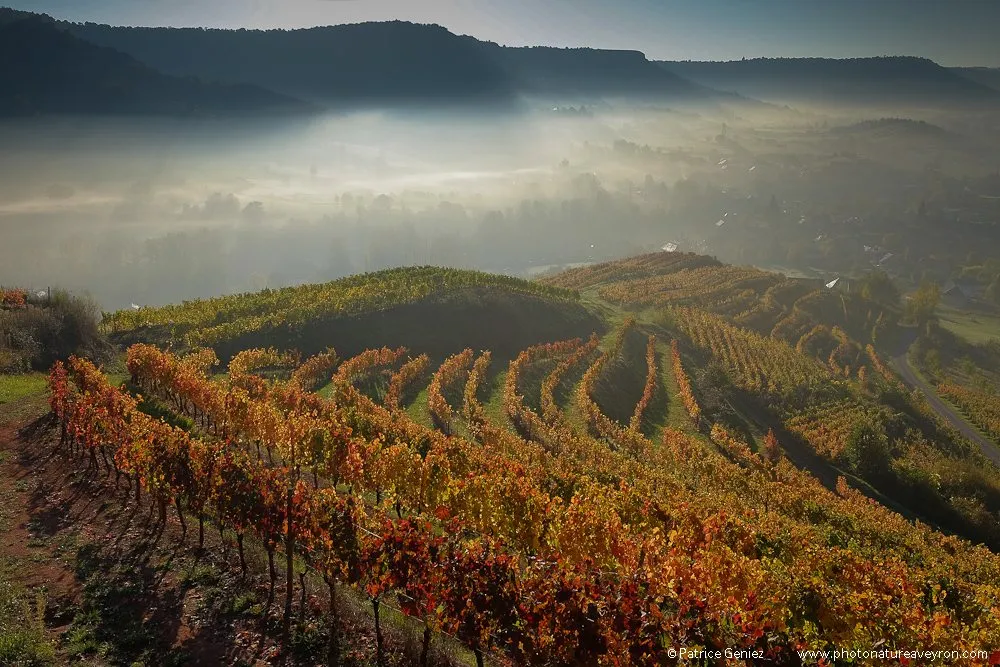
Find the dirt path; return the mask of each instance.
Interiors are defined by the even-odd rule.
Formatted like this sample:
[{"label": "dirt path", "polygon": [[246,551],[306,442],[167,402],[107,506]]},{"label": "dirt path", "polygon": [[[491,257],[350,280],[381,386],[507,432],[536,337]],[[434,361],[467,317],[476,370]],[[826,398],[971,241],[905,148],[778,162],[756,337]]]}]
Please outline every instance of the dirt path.
[{"label": "dirt path", "polygon": [[79,537],[73,532],[62,530],[66,516],[62,510],[67,498],[63,493],[54,494],[43,504],[37,497],[38,489],[44,486],[42,475],[52,470],[31,470],[24,467],[22,453],[11,445],[18,440],[18,430],[13,424],[0,425],[0,530],[4,536],[0,543],[0,560],[3,564],[2,577],[29,591],[44,591],[49,639],[55,639],[67,628],[69,619],[60,610],[75,604],[81,590],[72,569],[63,557],[67,547]]},{"label": "dirt path", "polygon": [[960,432],[965,437],[978,445],[984,455],[996,464],[1000,466],[1000,448],[993,442],[982,435],[957,412],[941,399],[930,385],[919,376],[911,366],[905,351],[890,359],[894,369],[909,386],[917,389],[923,394],[934,411]]}]

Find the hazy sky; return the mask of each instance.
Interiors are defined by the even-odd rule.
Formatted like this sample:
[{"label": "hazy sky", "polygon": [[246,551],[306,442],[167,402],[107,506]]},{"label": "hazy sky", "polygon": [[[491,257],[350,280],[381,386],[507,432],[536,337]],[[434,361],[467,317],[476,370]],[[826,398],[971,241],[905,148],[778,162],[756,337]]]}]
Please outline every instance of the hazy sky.
[{"label": "hazy sky", "polygon": [[761,56],[812,56],[841,57],[895,54],[926,56],[946,65],[1000,65],[1000,0],[26,0],[8,0],[15,8],[45,12],[62,19],[116,24],[267,28],[289,28],[373,20],[401,19],[444,25],[453,31],[512,45],[586,46],[637,49],[656,59],[732,59]]}]

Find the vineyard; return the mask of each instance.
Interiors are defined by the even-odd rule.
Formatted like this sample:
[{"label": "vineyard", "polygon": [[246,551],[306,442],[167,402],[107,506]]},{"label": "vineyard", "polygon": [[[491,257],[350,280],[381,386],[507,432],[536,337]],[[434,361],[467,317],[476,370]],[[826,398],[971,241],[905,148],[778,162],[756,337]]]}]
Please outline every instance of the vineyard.
[{"label": "vineyard", "polygon": [[504,276],[464,270],[424,267],[408,269],[394,269],[354,276],[323,284],[283,288],[202,300],[187,301],[179,305],[119,311],[105,315],[103,326],[114,334],[148,327],[167,326],[173,338],[192,346],[211,346],[262,330],[277,327],[292,329],[312,320],[381,310],[423,299],[436,293],[468,288],[482,287],[559,299],[576,299],[576,292]]},{"label": "vineyard", "polygon": [[[445,433],[450,433],[454,414],[454,410],[445,395],[445,390],[453,387],[461,380],[463,375],[468,376],[469,366],[473,363],[474,353],[472,349],[467,349],[460,353],[452,356],[445,361],[434,375],[428,390],[428,408],[437,426]],[[463,388],[466,383],[462,383]]]},{"label": "vineyard", "polygon": [[[886,335],[889,329],[883,307],[822,288],[819,282],[786,277],[754,268],[723,265],[698,255],[662,252],[568,271],[545,280],[545,284],[581,290],[591,290],[603,300],[627,309],[689,307],[719,316],[736,326],[810,350],[810,355],[831,366],[835,372],[847,375],[858,373],[865,347],[877,334]],[[829,347],[818,339],[818,334],[825,331]]]},{"label": "vineyard", "polygon": [[0,307],[11,308],[17,308],[25,306],[27,302],[27,293],[25,290],[13,288],[0,288]]},{"label": "vineyard", "polygon": [[[546,284],[582,290],[585,299],[610,304],[667,329],[648,332],[677,339],[671,350],[675,402],[687,415],[696,432],[709,437],[716,448],[741,461],[740,447],[714,429],[721,421],[753,450],[774,458],[776,428],[799,464],[813,467],[818,459],[829,463],[826,480],[842,471],[856,471],[865,457],[865,436],[877,452],[864,477],[927,520],[938,521],[949,515],[962,519],[944,521],[955,531],[1000,547],[1000,471],[978,459],[970,442],[920,394],[911,392],[881,358],[884,353],[896,354],[893,341],[908,334],[898,329],[898,317],[883,303],[870,300],[863,289],[830,289],[820,281],[786,277],[749,267],[726,266],[697,255],[662,252],[570,270],[544,280]],[[619,428],[632,424],[616,412],[620,425],[585,400],[586,391],[576,388],[578,411],[589,424],[588,431],[612,446],[620,446],[624,438]],[[983,431],[990,434],[990,403],[973,390],[953,388],[950,398]],[[967,469],[982,469],[970,487]],[[675,429],[686,427],[671,415]],[[958,455],[960,462],[943,463]]]},{"label": "vineyard", "polygon": [[[580,290],[593,290],[604,300],[629,309],[658,308],[673,306],[690,306],[725,317],[733,323],[765,335],[775,331],[783,333],[793,326],[810,328],[825,321],[815,317],[813,304],[825,302],[827,296],[817,289],[820,285],[813,281],[794,279],[752,268],[723,265],[707,257],[690,254],[661,252],[567,271],[544,280],[545,284]],[[798,332],[790,342],[794,343],[804,332]]]},{"label": "vineyard", "polygon": [[635,408],[629,424],[629,430],[635,434],[641,434],[642,426],[654,394],[657,390],[658,372],[659,374],[656,346],[656,336],[650,335],[648,339],[646,351],[646,363],[647,373],[642,395]]},{"label": "vineyard", "polygon": [[831,373],[820,364],[780,341],[731,325],[718,316],[694,309],[680,308],[675,311],[679,325],[697,347],[709,352],[716,358],[723,362],[737,384],[747,391],[774,396],[787,396],[792,393],[830,383]]},{"label": "vineyard", "polygon": [[603,284],[635,279],[650,278],[685,269],[694,269],[705,266],[720,267],[721,263],[705,256],[688,253],[667,253],[659,252],[565,271],[542,281],[546,284],[567,289],[581,290]]},{"label": "vineyard", "polygon": [[940,394],[954,403],[983,431],[995,440],[1000,441],[1000,398],[994,393],[949,383],[938,384],[937,390]]},{"label": "vineyard", "polygon": [[[526,438],[542,438],[548,429],[536,412],[530,409],[525,403],[524,397],[519,391],[520,380],[526,368],[544,361],[554,361],[560,358],[574,358],[583,347],[580,340],[572,340],[558,343],[538,345],[525,350],[510,362],[503,389],[503,405],[512,422]],[[549,394],[550,405],[554,404],[550,389]],[[596,348],[596,338],[592,347]],[[540,395],[544,393],[544,389],[540,389]]]},{"label": "vineyard", "polygon": [[[111,384],[90,363],[76,359],[52,369],[52,408],[62,424],[63,445],[70,455],[82,457],[92,474],[113,474],[124,482],[123,497],[147,497],[164,521],[171,505],[197,517],[200,541],[207,521],[235,532],[240,551],[245,539],[258,540],[269,553],[273,599],[279,578],[274,562],[284,560],[286,615],[296,595],[295,561],[303,561],[322,575],[334,596],[346,588],[369,600],[377,627],[382,604],[401,609],[419,621],[458,637],[481,659],[492,650],[534,665],[581,658],[617,664],[658,664],[673,641],[759,649],[776,659],[796,647],[869,642],[889,631],[894,642],[984,646],[997,637],[998,590],[980,582],[1000,577],[1000,558],[895,518],[844,486],[839,498],[781,460],[769,464],[721,429],[712,437],[731,451],[736,463],[712,454],[692,438],[667,430],[657,462],[626,452],[589,453],[583,434],[556,459],[526,441],[488,449],[416,426],[343,384],[334,402],[305,393],[296,383],[273,381],[254,399],[238,386],[208,379],[195,363],[139,345],[128,353],[133,381],[188,414],[206,417],[198,434],[169,426],[137,411],[137,399]],[[958,616],[944,601],[928,602],[940,566],[951,568],[955,596],[977,595],[979,614]],[[345,380],[400,356],[397,351],[377,351],[350,365]],[[850,529],[852,546],[832,546],[823,533]],[[810,593],[815,605],[788,617],[795,597]],[[616,472],[621,484],[598,483],[582,472]],[[573,341],[529,355],[573,353],[582,343]],[[811,635],[811,618],[823,618],[824,635]],[[419,437],[432,441],[424,454],[412,448]],[[446,369],[468,367],[463,352]],[[653,615],[623,615],[626,609],[656,610]],[[802,538],[788,542],[777,538],[788,530]],[[912,549],[918,550],[925,565],[912,565]],[[875,547],[883,554],[876,562],[867,555]]]},{"label": "vineyard", "polygon": [[[262,614],[281,619],[286,630],[298,614],[323,619],[330,657],[340,652],[340,609],[349,602],[361,609],[375,636],[371,663],[387,665],[386,625],[405,617],[416,632],[421,664],[429,664],[430,647],[446,641],[463,645],[480,665],[674,665],[669,648],[691,646],[760,652],[752,664],[798,664],[797,650],[859,648],[1000,649],[1000,556],[981,544],[907,518],[872,499],[852,474],[836,474],[825,484],[784,455],[798,438],[831,465],[840,461],[857,424],[897,423],[899,449],[911,439],[944,466],[904,401],[890,410],[873,397],[899,383],[871,345],[861,345],[841,326],[811,327],[793,344],[737,324],[763,314],[785,317],[810,290],[764,272],[726,267],[697,255],[660,253],[565,272],[540,284],[462,271],[420,269],[392,271],[330,283],[109,315],[104,325],[118,330],[169,325],[187,343],[177,352],[137,343],[124,352],[129,381],[118,385],[90,361],[75,357],[53,366],[48,383],[60,450],[86,476],[111,479],[119,502],[147,505],[161,526],[173,521],[204,550],[208,525],[234,537],[237,547],[227,562],[244,577],[266,577],[268,595]],[[335,328],[325,350],[307,358],[290,348],[253,348],[234,353],[223,371],[212,344],[256,327],[382,308],[419,299],[435,290],[491,285],[557,299],[601,299],[602,305],[654,307],[656,319],[617,312],[605,335],[538,341],[509,356],[461,345],[445,355],[382,345],[341,358]],[[717,419],[719,402],[700,369],[716,361],[735,389],[728,397],[761,421],[756,438]],[[614,366],[626,366],[637,387],[625,394],[628,411],[602,407],[598,389]],[[988,431],[997,418],[993,398],[943,386],[939,389]],[[267,566],[257,573],[245,552],[253,545],[266,552]],[[326,609],[306,608],[307,590],[326,599]],[[667,422],[662,395],[681,420]]]},{"label": "vineyard", "polygon": [[872,410],[855,401],[844,401],[815,407],[805,410],[786,421],[785,425],[791,431],[800,435],[810,442],[818,453],[829,458],[834,459],[841,455],[855,426],[872,418]]},{"label": "vineyard", "polygon": [[548,424],[559,424],[564,416],[556,401],[555,392],[557,388],[563,381],[564,377],[569,370],[582,362],[596,351],[600,341],[596,336],[592,336],[588,342],[579,346],[559,362],[545,378],[540,387],[540,405],[541,415]]},{"label": "vineyard", "polygon": [[[576,405],[592,434],[603,439],[613,447],[623,448],[637,455],[648,450],[648,444],[638,428],[639,421],[651,398],[653,387],[650,378],[655,382],[656,372],[655,355],[651,364],[647,355],[647,380],[642,397],[637,405],[632,421],[627,427],[608,417],[594,399],[594,394],[596,383],[604,368],[622,353],[626,338],[636,325],[634,318],[625,321],[616,334],[613,345],[599,356],[585,372],[575,394]],[[650,343],[651,347],[655,345],[655,338]],[[649,347],[646,355],[650,354]]]},{"label": "vineyard", "polygon": [[678,344],[674,339],[671,343],[671,351],[672,365],[681,400],[688,415],[696,428],[700,427],[701,423],[701,409],[694,394],[689,377],[683,366]]},{"label": "vineyard", "polygon": [[621,280],[599,289],[599,295],[611,303],[640,307],[697,304],[702,308],[722,314],[735,315],[744,313],[758,302],[765,291],[782,279],[778,276],[753,269],[745,269],[729,266],[686,269],[660,276],[630,280]]},{"label": "vineyard", "polygon": [[415,385],[418,380],[426,371],[430,364],[430,359],[425,353],[415,358],[411,359],[401,366],[399,370],[392,375],[384,400],[387,408],[398,410],[401,406],[406,392]]}]

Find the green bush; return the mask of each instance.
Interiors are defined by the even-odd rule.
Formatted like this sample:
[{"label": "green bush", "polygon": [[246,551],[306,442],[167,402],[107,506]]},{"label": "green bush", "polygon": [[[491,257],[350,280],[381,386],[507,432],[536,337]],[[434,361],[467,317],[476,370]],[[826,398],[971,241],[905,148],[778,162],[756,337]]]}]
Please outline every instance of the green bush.
[{"label": "green bush", "polygon": [[7,581],[0,581],[0,665],[5,665],[29,667],[53,664],[55,660],[55,650],[45,635],[44,620],[45,598],[40,592],[32,599],[27,592]]},{"label": "green bush", "polygon": [[890,456],[889,442],[884,427],[874,419],[868,419],[856,424],[846,444],[843,455],[848,464],[859,474],[866,477],[876,477],[884,474],[889,470],[891,461]]},{"label": "green bush", "polygon": [[47,370],[56,359],[64,359],[73,353],[99,360],[106,359],[110,355],[111,346],[99,329],[100,312],[95,302],[87,297],[76,296],[57,289],[44,302],[30,303],[25,307],[0,310],[0,373],[21,373],[32,369]]}]

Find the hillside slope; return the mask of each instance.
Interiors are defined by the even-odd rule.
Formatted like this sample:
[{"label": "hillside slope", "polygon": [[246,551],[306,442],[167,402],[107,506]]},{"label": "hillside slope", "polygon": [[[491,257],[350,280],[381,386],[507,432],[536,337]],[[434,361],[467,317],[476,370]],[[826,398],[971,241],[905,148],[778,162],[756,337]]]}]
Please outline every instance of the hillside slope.
[{"label": "hillside slope", "polygon": [[[245,654],[251,620],[273,641],[264,657],[275,664],[403,663],[444,664],[671,664],[670,648],[689,641],[714,650],[739,649],[763,664],[801,664],[803,651],[879,645],[889,651],[923,647],[981,651],[969,664],[987,664],[1000,645],[999,471],[936,420],[882,363],[874,346],[890,336],[895,305],[699,255],[663,252],[575,269],[538,283],[469,271],[421,267],[110,315],[104,323],[123,341],[159,334],[159,345],[133,344],[124,353],[128,376],[110,374],[76,356],[53,366],[49,381],[52,416],[34,422],[35,439],[15,438],[19,464],[68,476],[120,503],[127,525],[94,517],[108,550],[128,541],[128,522],[136,522],[177,558],[161,565],[168,590],[197,587],[214,641],[231,658]],[[95,546],[60,544],[58,550],[14,553],[16,559],[74,558],[76,577],[89,577],[71,632],[52,640],[75,657],[108,654],[115,662],[162,662],[166,651],[188,648],[173,630],[190,620],[188,599],[141,618],[142,641],[117,642],[112,628],[122,620],[113,591],[131,591],[154,604],[145,570],[94,568]],[[175,583],[169,562],[187,563],[192,552],[204,567]],[[215,355],[258,343],[279,349],[240,349],[223,368]],[[304,360],[289,348],[323,344],[325,351]],[[432,647],[446,647],[449,655],[428,660]],[[597,335],[562,338],[593,326]]]},{"label": "hillside slope", "polygon": [[946,107],[960,105],[994,105],[1000,103],[999,92],[924,58],[908,57],[880,57],[843,59],[803,58],[761,58],[738,61],[716,62],[673,61],[659,63],[667,70],[703,85],[734,92],[772,102],[806,102],[841,105],[890,105],[901,104],[934,107]]},{"label": "hillside slope", "polygon": [[[846,293],[825,288],[821,282],[788,278],[752,268],[723,265],[695,254],[661,252],[574,269],[542,280],[545,284],[581,290],[585,298],[599,299],[669,328],[689,349],[695,364],[694,390],[708,419],[754,439],[763,448],[764,433],[773,429],[796,464],[825,479],[852,473],[866,480],[894,508],[996,548],[1000,547],[1000,521],[981,521],[966,503],[982,497],[992,513],[1000,508],[1000,470],[989,464],[995,448],[980,449],[953,427],[955,416],[935,402],[912,395],[883,359],[896,355],[895,342],[901,335],[898,305],[870,300],[858,292]],[[884,445],[877,464],[859,462],[852,453],[860,429],[870,428]],[[918,481],[913,475],[938,474],[937,485]],[[977,490],[971,496],[965,475],[978,475]]]},{"label": "hillside slope", "polygon": [[439,357],[466,346],[497,350],[501,355],[512,356],[525,346],[546,340],[588,335],[604,325],[581,305],[575,292],[508,277],[472,271],[423,267],[383,270],[317,285],[306,285],[186,302],[182,304],[108,314],[102,324],[118,342],[152,341],[177,345],[211,345],[224,360],[243,349],[264,346],[294,347],[307,355],[317,352],[335,342],[341,352],[355,354],[369,347],[410,345]]},{"label": "hillside slope", "polygon": [[582,48],[522,47],[504,47],[488,43],[480,43],[481,48],[507,72],[518,91],[528,95],[565,100],[574,98],[585,99],[604,96],[638,98],[665,101],[707,101],[714,93],[659,67],[640,52]]},{"label": "hillside slope", "polygon": [[970,80],[989,87],[1000,92],[1000,68],[980,67],[958,67],[949,69]]},{"label": "hillside slope", "polygon": [[296,100],[247,84],[208,84],[192,79],[164,75],[126,55],[110,48],[96,46],[59,29],[51,22],[39,17],[0,23],[0,115],[14,116],[44,114],[105,114],[180,115],[304,111],[307,107]]},{"label": "hillside slope", "polygon": [[177,76],[197,76],[206,80],[251,83],[316,102],[335,106],[385,102],[459,102],[510,103],[514,97],[513,85],[504,71],[487,57],[478,46],[439,27],[396,21],[322,27],[285,31],[113,27],[94,24],[62,24],[68,30],[82,39],[120,50],[153,67]]},{"label": "hillside slope", "polygon": [[192,75],[211,80],[254,83],[277,91],[333,105],[402,102],[447,102],[508,103],[525,94],[572,100],[608,96],[637,96],[642,98],[705,101],[712,96],[711,92],[655,65],[639,52],[595,49],[511,48],[451,33],[443,27],[396,21],[288,30],[217,30],[115,27],[95,24],[63,24],[65,28],[81,38],[118,49],[156,68],[177,75]]}]

